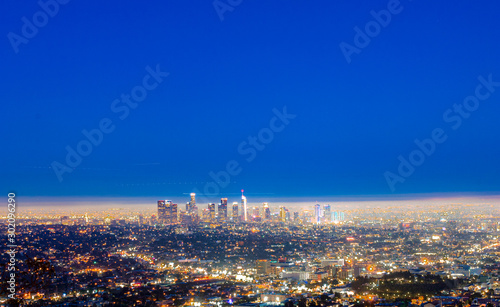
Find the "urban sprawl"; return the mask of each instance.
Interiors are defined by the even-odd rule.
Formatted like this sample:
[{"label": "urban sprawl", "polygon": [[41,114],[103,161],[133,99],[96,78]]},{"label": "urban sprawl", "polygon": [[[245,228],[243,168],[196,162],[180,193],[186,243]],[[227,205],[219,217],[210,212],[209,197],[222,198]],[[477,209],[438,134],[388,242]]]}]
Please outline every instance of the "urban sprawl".
[{"label": "urban sprawl", "polygon": [[[319,203],[308,206],[278,205],[268,202],[249,205],[243,193],[234,203],[223,197],[215,203],[196,204],[196,196],[193,192],[184,207],[168,200],[160,200],[148,207],[80,208],[65,207],[32,209],[18,212],[16,230],[16,300],[10,299],[4,282],[0,306],[219,306],[252,307],[268,306],[301,307],[329,306],[342,307],[374,306],[455,307],[500,307],[500,212],[497,204],[486,202],[474,204],[426,200],[421,206],[341,207],[335,204]],[[3,269],[2,280],[9,280],[7,246],[5,242],[2,257]],[[7,233],[6,223],[2,223],[3,231]]]}]

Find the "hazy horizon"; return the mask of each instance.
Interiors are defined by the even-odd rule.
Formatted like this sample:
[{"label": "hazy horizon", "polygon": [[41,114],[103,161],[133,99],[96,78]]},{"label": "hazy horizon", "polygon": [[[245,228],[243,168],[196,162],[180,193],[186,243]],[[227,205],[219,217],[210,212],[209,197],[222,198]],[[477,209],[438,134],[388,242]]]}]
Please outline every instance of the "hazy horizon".
[{"label": "hazy horizon", "polygon": [[[500,194],[471,193],[467,194],[459,193],[428,193],[426,194],[417,194],[364,196],[345,196],[297,197],[255,196],[244,194],[247,198],[249,207],[262,205],[263,202],[268,202],[271,208],[285,205],[293,209],[306,209],[317,204],[329,204],[334,208],[380,208],[396,206],[422,207],[438,205],[454,204],[465,205],[496,205],[500,209]],[[74,209],[81,207],[93,207],[97,206],[105,208],[129,208],[135,206],[140,206],[142,210],[147,207],[156,208],[156,200],[170,200],[182,206],[189,200],[189,195],[170,197],[93,197],[89,196],[71,197],[50,197],[46,196],[38,197],[17,195],[19,208],[47,208],[61,208],[61,206]],[[197,206],[202,209],[209,203],[216,203],[220,202],[220,197],[197,197]],[[233,202],[240,202],[241,196],[227,196],[229,205]]]}]

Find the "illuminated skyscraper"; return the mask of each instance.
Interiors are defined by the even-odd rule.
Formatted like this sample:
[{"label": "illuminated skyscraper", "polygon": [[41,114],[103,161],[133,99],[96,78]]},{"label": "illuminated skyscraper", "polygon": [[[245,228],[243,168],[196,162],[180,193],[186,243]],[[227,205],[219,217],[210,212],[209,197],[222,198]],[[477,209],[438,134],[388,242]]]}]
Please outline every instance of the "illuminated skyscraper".
[{"label": "illuminated skyscraper", "polygon": [[241,201],[243,213],[243,219],[246,223],[248,221],[247,214],[247,200],[245,196],[243,194],[244,190],[241,190],[242,194],[242,199]]},{"label": "illuminated skyscraper", "polygon": [[189,212],[191,212],[195,209],[193,208],[196,207],[196,203],[195,198],[196,194],[195,193],[191,193],[190,195],[191,199],[189,203],[189,208],[187,208],[188,213]]},{"label": "illuminated skyscraper", "polygon": [[286,220],[286,210],[284,206],[280,206],[280,210],[279,214],[280,220],[281,222],[285,222]]},{"label": "illuminated skyscraper", "polygon": [[232,218],[234,222],[235,222],[239,221],[238,202],[233,202],[232,213]]},{"label": "illuminated skyscraper", "polygon": [[332,222],[331,217],[331,207],[328,203],[327,205],[324,205],[324,212],[323,217],[324,215],[324,221],[328,223]]},{"label": "illuminated skyscraper", "polygon": [[315,205],[314,216],[314,221],[317,225],[318,224],[320,223],[321,213],[321,209],[319,204],[317,204]]},{"label": "illuminated skyscraper", "polygon": [[173,222],[172,221],[171,219],[172,219],[171,215],[172,211],[172,201],[168,200],[165,200],[165,215],[164,222],[169,223]]},{"label": "illuminated skyscraper", "polygon": [[162,201],[158,201],[158,222],[161,223],[165,224],[170,223],[176,223],[177,221],[178,210],[177,209],[177,204],[173,204],[172,201],[168,200],[160,200]]},{"label": "illuminated skyscraper", "polygon": [[176,223],[178,220],[178,205],[176,204],[171,204],[171,223]]},{"label": "illuminated skyscraper", "polygon": [[166,214],[166,205],[164,200],[160,200],[157,202],[158,206],[157,205],[158,213],[158,220],[161,222],[166,222],[167,215]]},{"label": "illuminated skyscraper", "polygon": [[339,212],[335,211],[333,214],[333,218],[334,222],[338,222],[343,221],[345,220],[345,216],[344,212],[340,212],[339,210]]},{"label": "illuminated skyscraper", "polygon": [[218,209],[219,214],[219,218],[223,221],[226,221],[227,219],[227,198],[221,198],[221,202]]},{"label": "illuminated skyscraper", "polygon": [[215,221],[215,203],[211,203],[209,204],[208,205],[209,213],[209,217],[211,222]]},{"label": "illuminated skyscraper", "polygon": [[263,203],[263,214],[264,220],[270,220],[271,218],[271,214],[270,209],[268,203]]}]

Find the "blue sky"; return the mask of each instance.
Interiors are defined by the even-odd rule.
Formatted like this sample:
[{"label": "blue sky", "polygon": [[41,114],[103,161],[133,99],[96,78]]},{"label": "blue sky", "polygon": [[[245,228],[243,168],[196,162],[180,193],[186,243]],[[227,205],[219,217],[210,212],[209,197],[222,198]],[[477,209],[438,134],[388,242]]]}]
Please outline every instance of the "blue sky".
[{"label": "blue sky", "polygon": [[[469,1],[446,3],[401,0],[389,22],[347,61],[339,46],[343,42],[355,46],[355,26],[366,31],[366,25],[375,20],[370,11],[387,10],[395,1],[273,1],[244,1],[224,12],[221,19],[212,1],[168,1],[91,3],[73,0],[62,5],[30,39],[23,36],[23,22],[43,15],[43,8],[35,1],[2,3],[0,59],[4,75],[0,93],[1,122],[0,183],[4,190],[30,196],[129,196],[168,197],[205,189],[208,184],[216,184],[218,195],[235,195],[242,189],[256,195],[305,196],[470,192],[498,193],[500,181],[500,138],[499,134],[500,92],[492,90],[456,129],[442,118],[446,111],[475,93],[480,77],[500,81],[498,2],[491,1],[479,4]],[[122,120],[111,104],[123,94],[129,95],[149,73],[147,68],[168,73]],[[408,160],[411,152],[418,149],[414,140],[431,138],[434,129],[442,129],[447,136],[408,177],[398,173],[399,155]],[[269,132],[270,122],[285,107],[293,116],[251,160],[237,149],[250,137]],[[66,163],[67,147],[75,149],[85,137],[81,130],[95,130],[107,118],[114,128],[72,167]],[[230,184],[215,180],[208,174],[226,171],[229,160],[237,163],[238,174],[229,176]],[[385,173],[389,172],[405,180],[388,184]],[[10,32],[25,39],[13,44]],[[65,167],[58,177],[54,162]]]}]

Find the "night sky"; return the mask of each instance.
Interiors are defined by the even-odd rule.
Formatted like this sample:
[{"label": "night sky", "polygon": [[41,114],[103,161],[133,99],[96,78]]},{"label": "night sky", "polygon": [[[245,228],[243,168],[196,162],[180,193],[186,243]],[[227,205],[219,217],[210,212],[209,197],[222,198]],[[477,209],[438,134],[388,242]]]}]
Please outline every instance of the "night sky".
[{"label": "night sky", "polygon": [[500,189],[500,20],[500,2],[402,0],[398,1],[250,1],[246,0],[194,1],[68,1],[57,2],[41,0],[42,6],[35,1],[2,1],[0,22],[2,78],[0,96],[1,120],[0,183],[5,195],[10,191],[29,196],[143,196],[165,198],[195,191],[213,196],[236,195],[243,189],[251,195],[297,196],[362,195],[468,192],[497,193]]}]

